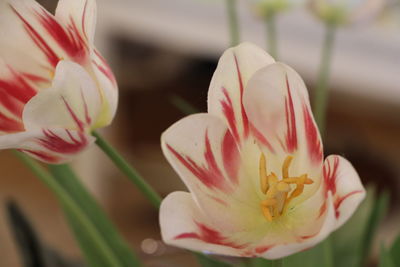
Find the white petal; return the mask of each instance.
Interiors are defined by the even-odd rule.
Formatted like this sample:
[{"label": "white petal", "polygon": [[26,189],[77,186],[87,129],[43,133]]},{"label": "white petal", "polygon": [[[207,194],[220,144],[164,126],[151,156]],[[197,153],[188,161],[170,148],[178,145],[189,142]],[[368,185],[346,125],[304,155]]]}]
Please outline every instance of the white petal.
[{"label": "white petal", "polygon": [[212,228],[209,224],[206,217],[193,200],[190,194],[185,192],[174,192],[164,199],[160,208],[160,223],[162,239],[165,243],[187,249],[203,252],[234,256],[241,256],[240,248],[242,245],[234,243],[218,231]]},{"label": "white petal", "polygon": [[349,219],[363,199],[365,198],[366,192],[357,173],[351,163],[342,157],[335,155],[331,155],[325,160],[324,167],[324,188],[326,193],[328,191],[332,193],[336,220],[336,224],[335,229],[339,227]]},{"label": "white petal", "polygon": [[29,71],[29,67],[36,65],[36,72],[47,72],[49,77],[60,59],[68,59],[85,65],[88,62],[90,54],[90,47],[86,39],[76,27],[66,27],[59,22],[56,18],[33,0],[7,0],[1,2],[0,11],[0,31],[3,35],[0,41],[0,56],[9,64],[19,71]]},{"label": "white petal", "polygon": [[36,130],[0,136],[0,149],[18,149],[44,162],[55,164],[67,162],[90,146],[95,140],[95,138],[89,135],[79,131],[70,130],[58,128],[50,128],[46,129]]},{"label": "white petal", "polygon": [[218,118],[208,114],[195,114],[182,119],[169,128],[162,136],[162,149],[167,159],[193,194],[200,207],[208,214],[210,222],[219,229],[223,229],[225,233],[239,233],[245,235],[249,230],[265,226],[265,221],[260,208],[260,199],[254,188],[253,179],[245,175],[237,146],[226,125]]},{"label": "white petal", "polygon": [[291,176],[299,176],[303,174],[307,174],[315,182],[311,185],[307,185],[303,194],[291,202],[293,205],[306,199],[318,189],[322,175],[322,164],[323,156],[321,139],[312,115],[307,90],[300,76],[291,68],[281,63],[275,63],[261,69],[253,75],[248,84],[243,98],[244,106],[250,122],[253,126],[252,131],[253,136],[258,140],[258,144],[263,147],[268,161],[272,163],[268,165],[277,168],[274,172],[281,173],[280,169],[286,157],[291,154],[294,157],[289,171]]},{"label": "white petal", "polygon": [[87,40],[93,45],[93,41],[95,32],[97,9],[96,2],[95,0],[60,0],[56,9],[55,16],[65,27],[76,27]]},{"label": "white petal", "polygon": [[66,61],[62,61],[58,64],[52,87],[41,91],[26,104],[23,115],[23,120],[26,130],[34,130],[44,128],[57,127],[61,128],[74,129],[83,131],[91,127],[96,121],[101,109],[101,97],[97,88],[94,82],[87,72],[78,64]]},{"label": "white petal", "polygon": [[328,205],[327,206],[327,210],[324,215],[324,221],[322,225],[316,225],[316,227],[320,229],[318,233],[314,236],[301,241],[297,243],[293,243],[275,246],[270,249],[261,256],[268,259],[275,259],[284,257],[304,250],[310,248],[314,246],[328,237],[330,233],[334,230],[335,224],[335,218],[334,209],[332,203],[332,198],[330,195],[327,200]]},{"label": "white petal", "polygon": [[113,73],[111,69],[106,61],[96,49],[92,49],[92,68],[97,79],[98,87],[101,88],[102,94],[103,107],[97,123],[95,126],[97,128],[103,127],[109,125],[112,121],[116,113],[118,104],[118,86]]},{"label": "white petal", "polygon": [[249,127],[247,117],[243,108],[242,97],[249,79],[258,70],[263,67],[273,63],[274,59],[263,50],[255,45],[248,43],[243,43],[236,47],[228,49],[222,56],[219,61],[218,65],[211,82],[208,94],[208,112],[223,119],[237,140],[248,136]]}]

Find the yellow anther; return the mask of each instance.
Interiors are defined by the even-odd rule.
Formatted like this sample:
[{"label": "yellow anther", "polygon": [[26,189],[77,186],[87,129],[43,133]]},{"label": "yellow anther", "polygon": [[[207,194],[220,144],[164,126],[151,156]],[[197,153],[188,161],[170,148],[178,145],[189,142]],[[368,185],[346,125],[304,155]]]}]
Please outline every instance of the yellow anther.
[{"label": "yellow anther", "polygon": [[282,177],[285,178],[289,178],[289,168],[293,158],[292,156],[287,156],[283,164],[282,169]]},{"label": "yellow anther", "polygon": [[266,166],[266,161],[265,156],[262,152],[259,163],[259,173],[261,189],[264,195],[267,192],[269,187],[268,182]]},{"label": "yellow anther", "polygon": [[[289,170],[293,157],[291,156],[287,156],[284,161],[282,167],[282,179],[280,180],[274,172],[267,173],[266,158],[263,152],[260,157],[259,166],[260,185],[262,193],[265,194],[266,199],[261,202],[261,207],[264,217],[269,221],[279,217],[284,213],[285,213],[291,200],[301,195],[304,190],[304,186],[307,184],[312,184],[313,182],[306,174],[296,177],[290,177]],[[291,185],[295,185],[293,191]]]},{"label": "yellow anther", "polygon": [[278,183],[277,186],[276,185],[278,191],[282,192],[286,192],[290,191],[290,187],[289,184],[286,183],[281,181],[281,182]]},{"label": "yellow anther", "polygon": [[273,220],[270,210],[270,208],[269,207],[261,206],[262,211],[265,218],[270,222]]},{"label": "yellow anther", "polygon": [[275,206],[277,203],[276,199],[265,199],[267,200],[263,200],[261,203],[262,205],[266,207]]}]

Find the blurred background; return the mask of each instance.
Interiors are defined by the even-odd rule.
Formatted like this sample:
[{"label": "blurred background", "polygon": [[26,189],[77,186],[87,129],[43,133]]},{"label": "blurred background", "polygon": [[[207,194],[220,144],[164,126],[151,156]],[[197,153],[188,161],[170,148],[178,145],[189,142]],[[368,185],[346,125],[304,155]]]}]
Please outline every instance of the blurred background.
[{"label": "blurred background", "polygon": [[[161,133],[174,122],[185,115],[171,103],[179,96],[201,111],[206,111],[207,89],[218,59],[229,43],[225,2],[221,0],[98,0],[98,23],[96,37],[97,46],[112,66],[120,86],[120,100],[119,111],[112,127],[105,130],[104,134],[136,167],[148,181],[163,197],[172,191],[186,189],[165,160],[161,152],[159,141]],[[353,163],[365,184],[376,184],[379,190],[388,190],[391,194],[391,207],[377,238],[390,243],[400,229],[399,197],[400,177],[400,1],[386,4],[382,13],[372,22],[342,28],[338,31],[333,59],[326,137],[324,141],[326,154],[336,153],[343,155]],[[73,163],[84,181],[143,260],[147,266],[187,266],[195,263],[191,255],[183,251],[162,245],[159,233],[157,212],[123,175],[95,147]],[[81,255],[57,202],[51,192],[40,182],[9,152],[1,151],[2,175],[0,182],[0,201],[15,200],[29,218],[44,242],[72,261],[81,262]],[[282,13],[277,20],[279,46],[279,59],[293,67],[303,77],[312,96],[317,76],[324,31],[323,24],[310,14],[304,6]],[[265,47],[265,28],[262,21],[255,16],[246,1],[239,0],[240,25],[243,41],[249,41]],[[22,266],[3,208],[3,214],[0,218],[0,266]],[[56,0],[39,1],[52,12],[57,4]],[[169,262],[162,262],[167,257]]]}]

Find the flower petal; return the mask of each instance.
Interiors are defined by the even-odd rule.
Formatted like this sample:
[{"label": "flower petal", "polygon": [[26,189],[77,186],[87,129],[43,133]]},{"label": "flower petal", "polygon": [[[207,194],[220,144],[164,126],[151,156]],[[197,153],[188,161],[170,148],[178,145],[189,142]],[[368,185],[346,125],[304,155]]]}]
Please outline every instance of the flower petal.
[{"label": "flower petal", "polygon": [[[69,59],[81,64],[85,64],[88,61],[90,53],[89,46],[84,36],[83,37],[77,27],[65,27],[58,22],[56,18],[33,0],[7,0],[2,3],[0,17],[5,16],[0,22],[0,31],[8,38],[1,38],[0,44],[2,49],[0,56],[9,64],[14,67],[22,64],[17,61],[26,61],[30,64],[36,63],[41,70],[47,70],[49,76],[53,68],[55,68],[60,59]],[[22,56],[27,54],[29,55],[28,60]],[[22,54],[14,53],[21,50]]]},{"label": "flower petal", "polygon": [[224,236],[218,231],[209,226],[206,217],[200,209],[199,209],[189,193],[183,192],[174,192],[167,196],[163,201],[160,208],[160,222],[162,239],[165,243],[179,247],[202,252],[208,252],[225,255],[236,256],[240,256],[243,245],[232,242],[229,238]]},{"label": "flower petal", "polygon": [[96,139],[90,135],[79,131],[57,128],[48,128],[46,129],[41,129],[0,136],[0,149],[18,149],[28,154],[37,159],[47,163],[57,164],[69,161],[78,154],[82,152],[92,144]]},{"label": "flower petal", "polygon": [[[328,204],[327,209],[324,213],[323,220],[323,224],[316,227],[320,229],[318,233],[313,236],[305,237],[299,237],[299,240],[296,242],[285,244],[280,245],[272,247],[265,252],[262,257],[269,259],[277,259],[305,250],[314,246],[329,236],[330,233],[334,230],[335,224],[335,215],[334,211],[333,206]],[[332,203],[332,197],[333,196],[329,195],[327,201],[328,203]],[[267,239],[263,242],[268,241]]]},{"label": "flower petal", "polygon": [[[319,187],[322,174],[322,164],[323,156],[321,139],[312,115],[307,90],[300,76],[291,68],[281,63],[275,63],[261,69],[253,75],[249,82],[243,98],[244,106],[250,122],[253,126],[251,130],[253,135],[257,140],[259,145],[263,148],[267,161],[271,159],[276,161],[269,166],[276,166],[281,167],[285,159],[288,155],[292,155],[293,159],[290,170],[291,175],[299,175],[306,174],[315,182],[311,185],[306,186],[303,194],[291,201],[291,205],[295,205],[303,201],[313,194]],[[271,170],[280,174],[280,169]]]},{"label": "flower petal", "polygon": [[55,14],[55,17],[67,28],[74,28],[78,30],[89,42],[89,43],[93,44],[96,22],[97,8],[95,0],[60,0],[58,3]]},{"label": "flower petal", "polygon": [[3,62],[0,57],[0,134],[17,132],[25,130],[22,121],[22,115],[24,106],[29,99],[33,97],[37,92],[37,86],[42,82],[41,78],[34,75],[17,71]]},{"label": "flower petal", "polygon": [[226,233],[236,234],[240,232],[248,232],[248,228],[259,228],[266,224],[260,208],[260,199],[255,190],[253,180],[249,178],[243,170],[238,148],[232,135],[221,119],[208,114],[195,114],[182,119],[169,128],[162,136],[162,148],[165,156],[189,189],[198,203],[200,208],[207,212],[209,221],[216,227]]},{"label": "flower petal", "polygon": [[320,137],[311,113],[307,90],[300,76],[292,69],[288,66],[281,63],[276,63],[263,68],[256,73],[251,79],[244,94],[244,106],[250,121],[254,126],[257,131],[264,139],[269,141],[274,151],[282,151],[286,154],[291,154],[303,149],[312,161],[313,164],[318,165],[322,163],[322,147]]},{"label": "flower petal", "polygon": [[325,160],[324,167],[324,191],[326,195],[330,191],[333,196],[333,200],[336,222],[335,229],[340,227],[343,223],[347,221],[364,198],[366,193],[364,188],[357,173],[349,161],[348,161],[342,157],[335,155],[331,155]]},{"label": "flower petal", "polygon": [[90,128],[96,121],[101,109],[101,97],[97,88],[94,82],[87,72],[79,65],[75,63],[67,61],[60,61],[56,68],[56,72],[52,87],[41,91],[26,104],[23,115],[23,122],[27,131],[31,130],[51,128],[55,127],[60,128],[72,129],[84,131]]},{"label": "flower petal", "polygon": [[222,56],[219,61],[218,65],[211,82],[208,94],[208,112],[223,119],[229,127],[235,139],[239,141],[241,139],[248,136],[249,130],[248,120],[242,104],[242,98],[248,81],[255,72],[261,68],[270,64],[274,63],[274,59],[263,50],[255,45],[248,43],[243,43],[238,46],[228,49]]},{"label": "flower petal", "polygon": [[116,113],[118,104],[118,87],[117,82],[111,69],[106,61],[96,49],[92,49],[92,68],[97,78],[98,86],[101,88],[103,101],[102,107],[103,106],[99,119],[96,123],[95,128],[103,127],[109,125],[112,121]]}]

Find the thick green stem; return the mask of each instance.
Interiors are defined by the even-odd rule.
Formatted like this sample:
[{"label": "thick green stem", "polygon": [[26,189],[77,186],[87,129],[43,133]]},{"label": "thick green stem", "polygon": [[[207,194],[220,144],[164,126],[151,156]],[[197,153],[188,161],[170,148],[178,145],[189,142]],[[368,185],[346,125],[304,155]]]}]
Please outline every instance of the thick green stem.
[{"label": "thick green stem", "polygon": [[228,21],[230,37],[230,46],[235,46],[239,44],[240,40],[239,26],[237,8],[237,0],[226,0],[227,11],[228,15]]},{"label": "thick green stem", "polygon": [[328,89],[330,72],[331,66],[331,62],[333,49],[336,30],[336,25],[332,24],[327,24],[326,29],[326,33],[323,47],[318,79],[316,88],[315,92],[314,103],[314,115],[322,137],[324,134],[325,128],[326,114],[328,98]]},{"label": "thick green stem", "polygon": [[283,267],[284,265],[284,260],[282,259],[279,259],[271,261],[271,267]]},{"label": "thick green stem", "polygon": [[332,239],[329,235],[322,243],[323,251],[324,255],[324,259],[323,266],[326,267],[333,267],[334,265],[333,252],[332,243]]},{"label": "thick green stem", "polygon": [[141,176],[136,169],[135,169],[100,135],[96,132],[92,132],[93,136],[97,138],[96,143],[102,150],[114,163],[137,187],[149,200],[156,208],[159,208],[162,200],[158,194]]},{"label": "thick green stem", "polygon": [[268,51],[272,57],[273,57],[276,61],[278,57],[277,44],[277,40],[276,21],[276,17],[275,13],[270,13],[265,16],[265,25],[266,29],[267,45]]}]

